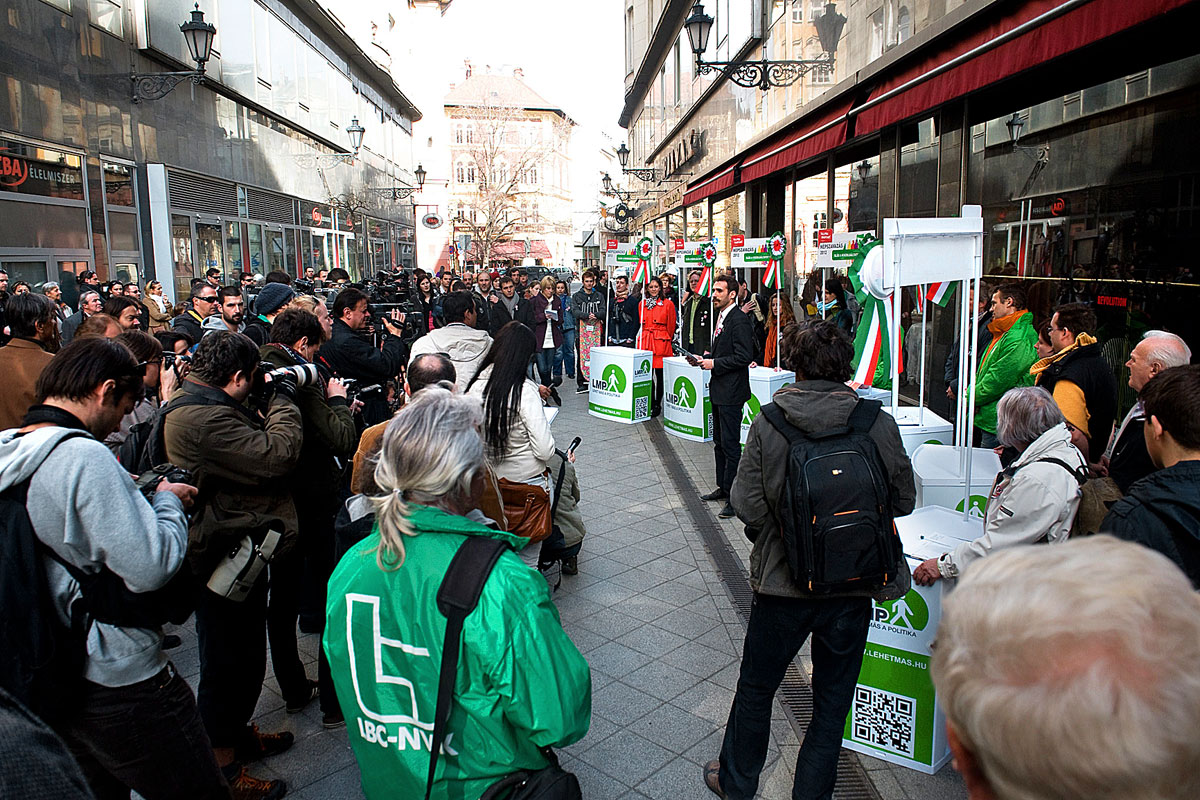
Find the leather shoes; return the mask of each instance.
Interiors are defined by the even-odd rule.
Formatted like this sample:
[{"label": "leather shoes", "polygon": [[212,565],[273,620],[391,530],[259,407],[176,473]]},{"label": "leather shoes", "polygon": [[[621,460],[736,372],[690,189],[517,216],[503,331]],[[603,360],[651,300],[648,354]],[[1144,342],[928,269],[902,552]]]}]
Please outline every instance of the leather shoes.
[{"label": "leather shoes", "polygon": [[727,502],[722,510],[719,512],[718,517],[722,519],[729,519],[735,517],[735,512],[731,504]]},{"label": "leather shoes", "polygon": [[720,784],[719,776],[720,770],[719,760],[712,760],[705,765],[703,775],[705,784],[708,789],[723,800],[726,796]]},{"label": "leather shoes", "polygon": [[707,494],[701,496],[701,499],[705,501],[716,501],[725,499],[729,496],[727,492],[720,488],[718,488]]}]

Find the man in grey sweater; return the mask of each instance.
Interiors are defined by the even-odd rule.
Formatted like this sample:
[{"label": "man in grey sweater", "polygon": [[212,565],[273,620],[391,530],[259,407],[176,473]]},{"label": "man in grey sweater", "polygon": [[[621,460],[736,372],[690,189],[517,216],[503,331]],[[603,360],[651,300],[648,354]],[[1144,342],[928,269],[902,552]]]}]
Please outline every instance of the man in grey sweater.
[{"label": "man in grey sweater", "polygon": [[[141,373],[131,352],[122,344],[97,337],[72,342],[47,365],[37,384],[37,401],[18,428],[0,432],[0,492],[28,482],[27,509],[37,539],[75,570],[92,574],[106,570],[118,576],[132,593],[152,592],[165,586],[182,566],[188,547],[186,508],[195,500],[195,487],[162,482],[150,504],[102,442],[141,396]],[[108,797],[135,791],[147,798],[185,797],[228,798],[230,790],[217,765],[190,689],[162,652],[162,627],[129,627],[88,620],[85,658],[79,702],[51,723],[67,743],[97,797]],[[78,584],[65,567],[48,554],[43,560],[47,581],[61,621],[69,620],[71,605],[81,597]]]}]

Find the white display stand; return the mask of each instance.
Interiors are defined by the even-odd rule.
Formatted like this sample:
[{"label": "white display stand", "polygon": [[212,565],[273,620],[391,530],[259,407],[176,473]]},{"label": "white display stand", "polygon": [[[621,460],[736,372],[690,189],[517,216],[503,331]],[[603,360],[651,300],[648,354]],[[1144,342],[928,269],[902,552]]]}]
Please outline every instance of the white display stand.
[{"label": "white display stand", "polygon": [[704,442],[712,441],[712,409],[709,393],[710,371],[691,365],[682,357],[663,358],[664,378],[663,425],[667,433],[689,441]]},{"label": "white display stand", "polygon": [[589,367],[589,415],[627,424],[644,422],[649,419],[652,384],[651,370],[653,355],[650,351],[611,346],[591,348]]},{"label": "white display stand", "polygon": [[744,404],[741,424],[740,441],[744,447],[750,426],[760,412],[762,405],[768,404],[776,391],[795,382],[795,372],[759,366],[749,369],[751,396],[750,400]]},{"label": "white display stand", "polygon": [[859,387],[855,390],[860,398],[880,400],[886,404],[890,404],[892,396],[891,390],[878,388],[864,385]]},{"label": "white display stand", "polygon": [[919,447],[926,444],[949,445],[953,443],[953,425],[928,409],[906,406],[893,407],[885,406],[885,411],[892,413],[897,422],[906,453],[912,458]]},{"label": "white display stand", "polygon": [[[964,496],[965,476],[961,447],[921,444],[911,456],[917,495],[916,500],[917,508],[938,506],[963,512],[965,501]],[[974,517],[983,517],[991,488],[996,475],[1002,469],[1000,459],[992,449],[971,448],[972,461],[971,470],[971,490],[967,512]]]},{"label": "white display stand", "polygon": [[[930,587],[914,586],[903,598],[873,605],[873,615],[852,708],[845,725],[843,747],[928,774],[935,774],[951,757],[945,734],[945,717],[937,701],[937,693],[930,676],[929,663],[948,582],[939,581]],[[927,506],[895,521],[911,569],[965,541],[975,540],[982,532],[982,521],[942,508]]]}]

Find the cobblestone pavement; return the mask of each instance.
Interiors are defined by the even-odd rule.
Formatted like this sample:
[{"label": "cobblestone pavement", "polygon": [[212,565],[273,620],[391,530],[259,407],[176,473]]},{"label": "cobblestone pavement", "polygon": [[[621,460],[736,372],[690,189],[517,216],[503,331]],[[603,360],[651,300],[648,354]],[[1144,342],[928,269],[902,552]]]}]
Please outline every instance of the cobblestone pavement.
[{"label": "cobblestone pavement", "polygon": [[[587,416],[586,396],[563,393],[564,407],[552,427],[561,445],[581,435],[577,465],[588,532],[579,561],[580,574],[565,577],[555,599],[565,628],[592,666],[593,714],[589,735],[561,753],[564,766],[578,774],[586,798],[651,798],[659,800],[712,797],[701,781],[702,764],[717,756],[737,677],[744,626],[650,440],[647,425],[629,426]],[[310,800],[360,798],[358,770],[344,730],[324,731],[316,702],[300,714],[288,715],[273,675],[267,678],[255,717],[262,730],[293,730],[298,741],[288,752],[255,766],[254,775],[287,779],[290,797]],[[967,797],[960,778],[948,766],[932,777],[870,758],[858,756],[881,800],[951,800]],[[800,740],[777,703],[772,720],[772,739],[758,797],[773,800],[788,799]],[[697,489],[707,492],[712,476],[712,446],[667,439]],[[179,631],[185,644],[171,654],[179,670],[195,686],[199,669],[194,632],[190,624]],[[749,547],[738,526],[724,521],[722,529],[744,565]],[[303,635],[299,646],[314,679],[319,636]],[[805,675],[811,667],[802,653]]]}]

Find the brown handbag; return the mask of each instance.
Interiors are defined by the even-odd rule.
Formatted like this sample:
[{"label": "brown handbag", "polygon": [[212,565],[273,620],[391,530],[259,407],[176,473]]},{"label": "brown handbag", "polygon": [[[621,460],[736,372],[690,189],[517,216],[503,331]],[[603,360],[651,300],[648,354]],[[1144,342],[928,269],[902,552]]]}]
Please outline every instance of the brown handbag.
[{"label": "brown handbag", "polygon": [[506,523],[505,530],[515,535],[527,538],[532,542],[540,542],[551,534],[552,514],[549,493],[542,487],[501,478],[498,482],[498,492],[503,508]]}]

